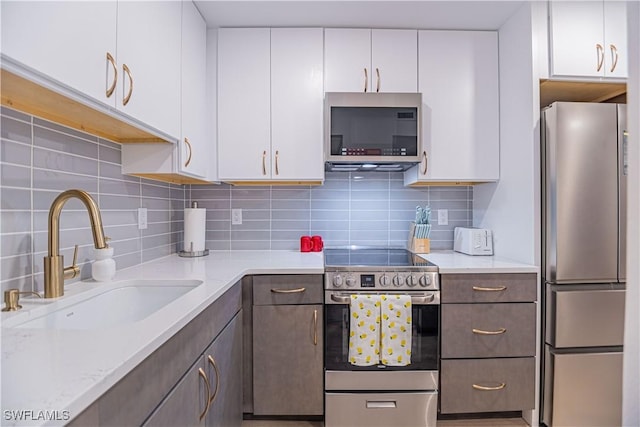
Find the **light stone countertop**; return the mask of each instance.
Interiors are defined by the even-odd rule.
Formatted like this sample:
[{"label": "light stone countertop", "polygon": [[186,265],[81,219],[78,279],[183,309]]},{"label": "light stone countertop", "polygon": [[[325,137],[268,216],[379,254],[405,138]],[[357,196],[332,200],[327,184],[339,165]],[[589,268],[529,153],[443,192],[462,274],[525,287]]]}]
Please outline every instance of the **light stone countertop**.
[{"label": "light stone countertop", "polygon": [[457,273],[465,273],[469,274],[478,273],[539,273],[539,267],[532,265],[522,263],[505,258],[493,256],[470,256],[462,253],[451,251],[436,251],[426,254],[420,254],[420,256],[432,262],[438,266],[440,274]]},{"label": "light stone countertop", "polygon": [[[295,251],[213,251],[208,256],[200,258],[182,258],[174,255],[118,271],[113,281],[100,283],[90,281],[73,283],[65,287],[65,296],[56,300],[20,299],[23,309],[14,313],[2,313],[1,401],[2,415],[1,425],[63,425],[79,414],[188,323],[246,274],[323,274],[323,253],[302,253]],[[83,299],[83,294],[98,289],[117,287],[117,282],[132,279],[196,279],[205,282],[149,316],[126,327],[116,327],[99,330],[28,329],[10,327],[38,315],[49,304],[68,305],[68,302]],[[59,420],[47,421],[40,411],[59,411],[53,415]],[[17,422],[15,414],[7,411],[28,411],[21,416],[27,421]]]}]

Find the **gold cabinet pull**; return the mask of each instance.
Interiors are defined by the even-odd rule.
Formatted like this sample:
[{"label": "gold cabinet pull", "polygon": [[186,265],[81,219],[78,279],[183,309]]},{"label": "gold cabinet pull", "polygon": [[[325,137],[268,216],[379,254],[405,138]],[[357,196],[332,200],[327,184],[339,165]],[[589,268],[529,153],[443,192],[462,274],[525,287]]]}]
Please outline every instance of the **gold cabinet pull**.
[{"label": "gold cabinet pull", "polygon": [[279,151],[276,151],[275,154],[275,174],[278,175],[279,175]]},{"label": "gold cabinet pull", "polygon": [[368,88],[368,71],[366,67],[364,69],[365,80],[364,83],[364,92],[367,92]]},{"label": "gold cabinet pull", "polygon": [[106,58],[113,68],[114,76],[113,80],[111,84],[106,90],[106,97],[109,98],[113,93],[116,87],[117,82],[118,72],[117,66],[113,57],[108,51],[106,54]]},{"label": "gold cabinet pull", "polygon": [[380,92],[380,73],[378,68],[376,68],[377,80],[376,92]]},{"label": "gold cabinet pull", "polygon": [[189,141],[185,136],[184,140],[189,150],[189,153],[186,161],[184,165],[184,167],[186,167],[190,164],[192,157],[192,146]]},{"label": "gold cabinet pull", "polygon": [[266,158],[267,152],[265,151],[267,150],[263,151],[262,160],[262,170],[264,176],[265,174],[265,177],[267,173],[266,168]]},{"label": "gold cabinet pull", "polygon": [[489,331],[473,328],[472,331],[474,334],[483,335],[498,335],[506,333],[506,328],[499,328],[498,330],[494,331]]},{"label": "gold cabinet pull", "polygon": [[204,379],[206,387],[207,394],[206,401],[206,406],[203,412],[200,414],[199,418],[200,422],[206,415],[209,409],[210,405],[210,384],[205,372],[202,368],[199,368],[198,371],[199,376]]},{"label": "gold cabinet pull", "polygon": [[214,359],[211,355],[208,355],[208,360],[209,364],[213,367],[214,370],[216,375],[216,384],[215,389],[212,396],[210,397],[209,401],[209,405],[213,404],[217,396],[219,390],[220,374],[218,367]]},{"label": "gold cabinet pull", "polygon": [[506,286],[492,287],[486,287],[474,286],[471,288],[475,291],[486,292],[499,292],[504,291],[508,288]]},{"label": "gold cabinet pull", "polygon": [[618,53],[617,49],[615,45],[611,44],[610,47],[611,54],[612,60],[612,65],[610,71],[611,72],[613,72],[615,69],[617,65],[618,59]]},{"label": "gold cabinet pull", "polygon": [[306,291],[306,288],[302,287],[301,288],[289,289],[282,289],[272,288],[271,291],[273,293],[280,293],[284,294],[297,293],[301,293]]},{"label": "gold cabinet pull", "polygon": [[472,387],[477,390],[488,391],[495,391],[504,389],[506,387],[506,383],[501,383],[497,386],[484,386],[477,384],[473,383],[475,384],[472,384]]},{"label": "gold cabinet pull", "polygon": [[125,106],[127,105],[132,95],[133,87],[133,78],[131,72],[129,68],[126,64],[123,64],[123,72],[127,74],[129,81],[129,89],[126,96],[124,98],[122,102]]},{"label": "gold cabinet pull", "polygon": [[604,50],[602,45],[598,44],[596,44],[597,55],[598,59],[597,66],[598,73],[601,69],[603,65],[604,59]]},{"label": "gold cabinet pull", "polygon": [[313,342],[317,347],[318,337],[318,333],[317,329],[318,323],[318,309],[314,310],[313,320],[314,324],[314,333]]},{"label": "gold cabinet pull", "polygon": [[422,174],[425,175],[427,174],[428,166],[428,157],[425,149],[422,154],[423,159],[423,163],[424,167],[423,166]]}]

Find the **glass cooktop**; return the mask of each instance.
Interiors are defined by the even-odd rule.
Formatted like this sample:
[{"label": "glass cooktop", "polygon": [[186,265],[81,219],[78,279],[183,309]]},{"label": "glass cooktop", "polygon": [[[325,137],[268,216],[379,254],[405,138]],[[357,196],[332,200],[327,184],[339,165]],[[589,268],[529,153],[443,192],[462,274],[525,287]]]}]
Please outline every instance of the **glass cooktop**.
[{"label": "glass cooktop", "polygon": [[421,257],[405,249],[399,248],[336,248],[334,249],[324,249],[325,269],[329,271],[336,270],[348,270],[352,271],[361,270],[392,269],[400,271],[403,270],[418,270],[437,271],[437,266]]}]

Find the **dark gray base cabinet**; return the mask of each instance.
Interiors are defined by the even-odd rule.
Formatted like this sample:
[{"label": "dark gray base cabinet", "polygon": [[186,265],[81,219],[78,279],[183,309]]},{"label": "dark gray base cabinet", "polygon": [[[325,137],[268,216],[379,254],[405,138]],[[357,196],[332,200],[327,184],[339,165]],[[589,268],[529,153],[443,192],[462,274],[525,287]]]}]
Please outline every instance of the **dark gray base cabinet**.
[{"label": "dark gray base cabinet", "polygon": [[535,407],[535,374],[537,275],[528,273],[511,274],[442,274],[441,279],[441,353],[440,376],[440,414],[519,411],[531,409]]},{"label": "dark gray base cabinet", "polygon": [[[240,426],[242,421],[242,331],[241,286],[237,283],[136,367],[83,412],[70,422],[69,426],[123,426],[136,425],[159,426]],[[215,400],[212,394],[217,390]]]},{"label": "dark gray base cabinet", "polygon": [[323,396],[323,284],[321,275],[293,275],[289,276],[253,276],[253,379],[253,415],[290,416],[323,415]]},{"label": "dark gray base cabinet", "polygon": [[144,424],[146,426],[171,427],[178,426],[209,426],[240,427],[242,420],[241,369],[242,315],[240,312],[225,328],[190,369],[180,382]]}]

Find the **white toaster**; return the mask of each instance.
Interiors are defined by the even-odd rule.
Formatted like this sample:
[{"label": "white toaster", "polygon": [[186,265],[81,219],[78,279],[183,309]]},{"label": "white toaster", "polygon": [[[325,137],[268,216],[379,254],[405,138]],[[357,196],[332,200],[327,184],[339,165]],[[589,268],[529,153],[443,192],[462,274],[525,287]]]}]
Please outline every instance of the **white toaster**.
[{"label": "white toaster", "polygon": [[454,251],[470,255],[493,255],[493,248],[492,231],[488,229],[474,228],[454,227]]}]

